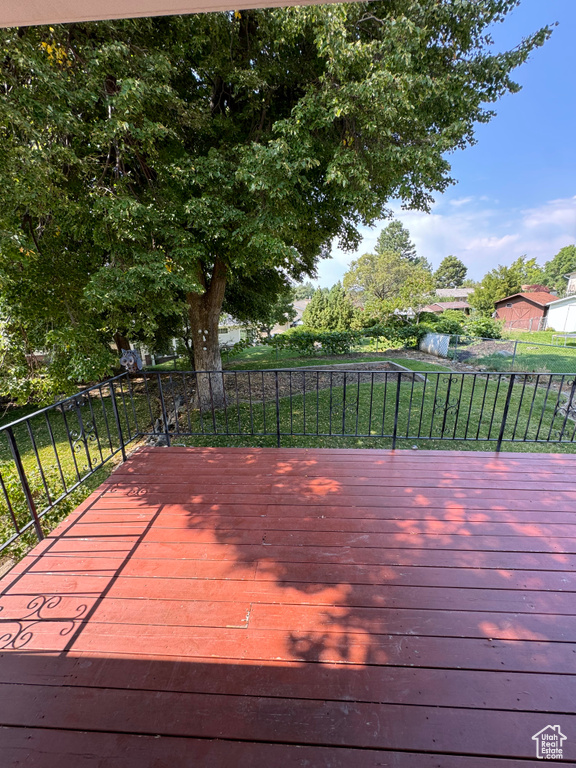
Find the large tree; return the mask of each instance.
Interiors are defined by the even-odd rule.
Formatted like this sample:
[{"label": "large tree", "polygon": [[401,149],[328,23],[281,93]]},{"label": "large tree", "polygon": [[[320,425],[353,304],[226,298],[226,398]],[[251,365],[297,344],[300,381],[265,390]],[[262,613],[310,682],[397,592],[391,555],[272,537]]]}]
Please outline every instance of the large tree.
[{"label": "large tree", "polygon": [[372,299],[385,302],[393,302],[398,295],[403,285],[418,266],[394,251],[386,251],[379,253],[372,253],[364,254],[357,259],[352,261],[344,277],[344,287],[357,299],[363,304]]},{"label": "large tree", "polygon": [[443,259],[438,268],[434,274],[435,283],[437,288],[445,289],[456,288],[462,286],[466,277],[467,272],[467,268],[462,261],[453,255],[449,255]]},{"label": "large tree", "polygon": [[[309,277],[335,237],[345,249],[358,245],[358,227],[387,215],[386,202],[393,197],[414,208],[427,210],[434,195],[451,183],[447,153],[472,143],[475,123],[488,121],[494,113],[484,106],[519,88],[509,76],[550,33],[545,28],[505,53],[492,53],[489,26],[502,20],[518,0],[459,0],[457,15],[452,4],[428,0],[389,0],[380,2],[248,11],[7,30],[1,33],[3,49],[0,112],[0,277],[15,328],[35,322],[46,343],[61,352],[78,335],[86,355],[109,334],[121,338],[152,333],[156,319],[175,312],[174,301],[186,304],[192,331],[196,369],[219,369],[218,322],[228,286],[256,280],[261,271],[273,270],[287,280]],[[21,286],[36,293],[31,306],[19,299]],[[223,392],[213,391],[214,403],[224,404]]]},{"label": "large tree", "polygon": [[576,270],[576,245],[569,245],[564,247],[550,260],[544,266],[544,275],[545,283],[549,288],[557,290],[561,294],[565,293],[567,286],[567,282],[566,275]]}]

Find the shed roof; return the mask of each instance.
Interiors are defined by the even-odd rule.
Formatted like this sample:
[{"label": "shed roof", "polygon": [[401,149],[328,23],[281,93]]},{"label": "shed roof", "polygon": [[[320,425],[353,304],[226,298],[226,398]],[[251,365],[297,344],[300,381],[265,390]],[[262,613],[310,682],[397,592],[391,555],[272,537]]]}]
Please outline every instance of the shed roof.
[{"label": "shed roof", "polygon": [[517,293],[501,299],[494,302],[496,306],[508,301],[511,299],[521,297],[528,301],[542,306],[546,306],[554,301],[557,298],[552,294],[545,292],[532,292],[530,293]]}]

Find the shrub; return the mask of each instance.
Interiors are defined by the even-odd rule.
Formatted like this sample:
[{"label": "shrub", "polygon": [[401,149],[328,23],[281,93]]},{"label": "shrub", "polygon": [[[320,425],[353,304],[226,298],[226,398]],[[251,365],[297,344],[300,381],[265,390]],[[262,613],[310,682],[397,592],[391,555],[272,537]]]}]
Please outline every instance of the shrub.
[{"label": "shrub", "polygon": [[476,337],[491,339],[498,339],[502,337],[502,327],[500,323],[490,318],[481,317],[468,320],[465,325],[465,330],[468,335]]},{"label": "shrub", "polygon": [[437,333],[446,334],[453,336],[459,335],[463,334],[464,330],[463,326],[457,321],[446,318],[446,319],[443,318],[436,326],[435,330]]}]

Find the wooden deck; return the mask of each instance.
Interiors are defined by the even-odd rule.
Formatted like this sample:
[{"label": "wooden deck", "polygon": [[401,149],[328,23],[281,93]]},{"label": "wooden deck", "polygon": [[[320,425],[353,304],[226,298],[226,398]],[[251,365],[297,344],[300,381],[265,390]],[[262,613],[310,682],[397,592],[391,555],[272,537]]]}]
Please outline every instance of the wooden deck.
[{"label": "wooden deck", "polygon": [[576,760],[576,456],[455,452],[274,449],[141,449],[0,583],[0,765],[42,768],[145,768],[149,766],[252,768],[377,768],[517,768],[540,764],[532,736],[547,726],[561,726],[565,761]]}]

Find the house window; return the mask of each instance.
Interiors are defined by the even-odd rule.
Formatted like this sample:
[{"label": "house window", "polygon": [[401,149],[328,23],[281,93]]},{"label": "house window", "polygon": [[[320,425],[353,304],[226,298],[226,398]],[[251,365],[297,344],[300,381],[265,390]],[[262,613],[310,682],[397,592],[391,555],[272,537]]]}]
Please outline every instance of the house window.
[{"label": "house window", "polygon": [[512,308],[513,304],[512,306],[512,303],[507,303],[506,306],[506,308]]}]

